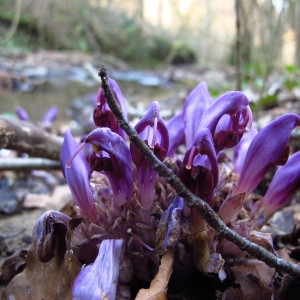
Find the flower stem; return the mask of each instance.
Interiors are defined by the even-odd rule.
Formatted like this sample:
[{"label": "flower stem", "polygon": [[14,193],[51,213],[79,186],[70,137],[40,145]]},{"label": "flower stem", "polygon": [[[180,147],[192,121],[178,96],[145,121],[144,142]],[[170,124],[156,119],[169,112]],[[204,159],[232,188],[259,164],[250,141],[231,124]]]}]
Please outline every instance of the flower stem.
[{"label": "flower stem", "polygon": [[215,231],[219,235],[236,244],[241,249],[248,252],[249,254],[266,263],[269,267],[276,268],[277,270],[291,275],[300,276],[300,267],[285,260],[273,254],[257,244],[250,241],[239,235],[225,224],[208,204],[188,190],[184,184],[180,180],[164,163],[159,160],[139,136],[135,130],[124,117],[118,103],[113,94],[108,82],[107,70],[103,67],[99,71],[99,75],[101,80],[105,98],[111,110],[119,122],[120,126],[126,133],[133,144],[140,152],[144,156],[150,161],[153,167],[160,175],[166,179],[169,184],[173,187],[177,194],[183,198],[188,206],[197,208],[206,221]]}]

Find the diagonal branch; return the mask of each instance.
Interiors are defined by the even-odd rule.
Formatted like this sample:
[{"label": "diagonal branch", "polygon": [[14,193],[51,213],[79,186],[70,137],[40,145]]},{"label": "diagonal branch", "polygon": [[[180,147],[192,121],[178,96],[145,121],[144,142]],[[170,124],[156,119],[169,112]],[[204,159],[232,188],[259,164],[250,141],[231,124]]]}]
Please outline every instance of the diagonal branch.
[{"label": "diagonal branch", "polygon": [[298,276],[300,275],[300,267],[274,255],[265,249],[239,235],[234,231],[227,227],[224,223],[207,203],[189,191],[176,175],[163,163],[158,159],[139,136],[135,130],[125,118],[113,94],[108,82],[107,72],[105,68],[100,68],[99,75],[101,79],[104,95],[111,110],[118,120],[122,129],[126,132],[130,140],[139,151],[144,156],[151,162],[153,167],[161,176],[166,178],[167,182],[172,186],[179,196],[183,198],[188,206],[197,208],[209,225],[215,230],[217,234],[236,244],[241,249],[248,252],[249,254],[266,263],[268,266],[273,267],[282,272]]}]

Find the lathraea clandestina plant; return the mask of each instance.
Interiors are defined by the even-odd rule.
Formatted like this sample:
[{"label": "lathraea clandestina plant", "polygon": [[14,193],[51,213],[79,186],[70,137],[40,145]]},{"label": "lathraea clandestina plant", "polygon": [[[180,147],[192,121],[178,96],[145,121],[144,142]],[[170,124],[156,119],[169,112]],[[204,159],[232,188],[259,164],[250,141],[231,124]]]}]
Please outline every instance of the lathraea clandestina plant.
[{"label": "lathraea clandestina plant", "polygon": [[[174,256],[174,269],[169,286],[172,292],[172,284],[178,285],[177,289],[184,295],[184,284],[202,274],[213,276],[222,283],[234,276],[240,280],[240,291],[244,284],[235,266],[228,265],[232,258],[245,259],[244,263],[259,264],[231,242],[218,237],[196,209],[187,207],[166,180],[158,174],[134,145],[128,143],[126,136],[106,102],[104,92],[100,87],[94,112],[95,129],[78,142],[68,130],[65,134],[61,155],[61,166],[75,202],[71,213],[50,211],[41,216],[34,229],[34,243],[38,260],[47,263],[62,250],[73,256],[83,267],[70,287],[73,299],[132,299],[140,288],[148,287],[158,270],[161,258],[168,251]],[[275,211],[288,204],[300,182],[300,165],[299,152],[290,156],[288,141],[294,128],[300,125],[300,115],[290,113],[279,117],[259,131],[252,128],[252,114],[249,100],[243,92],[237,91],[226,92],[214,100],[210,96],[206,83],[202,82],[186,97],[182,111],[166,122],[162,119],[158,102],[154,101],[144,116],[134,127],[146,144],[160,160],[165,162],[191,191],[209,204],[226,224],[242,236],[259,244],[275,254],[270,235],[259,231],[261,227]],[[253,196],[253,192],[266,173],[278,165],[282,165],[275,174],[273,181],[265,195]],[[126,118],[126,104],[120,89],[114,80],[109,79],[109,84]],[[272,270],[269,277],[259,278],[267,295],[272,294],[271,281],[276,272]],[[223,290],[224,300],[236,294],[237,288],[233,279]],[[59,230],[64,238],[56,238]],[[233,149],[233,155],[228,154],[227,149]]]}]

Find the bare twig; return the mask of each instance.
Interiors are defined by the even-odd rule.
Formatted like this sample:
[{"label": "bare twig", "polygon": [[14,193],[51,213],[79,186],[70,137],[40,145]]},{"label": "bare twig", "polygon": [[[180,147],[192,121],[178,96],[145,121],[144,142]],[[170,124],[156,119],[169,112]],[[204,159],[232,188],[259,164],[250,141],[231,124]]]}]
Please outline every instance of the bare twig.
[{"label": "bare twig", "polygon": [[172,186],[179,196],[183,198],[188,206],[197,208],[207,222],[215,231],[219,235],[236,244],[241,249],[248,252],[249,254],[266,263],[268,266],[273,267],[282,272],[294,275],[300,276],[300,267],[274,255],[265,249],[239,235],[234,231],[227,227],[225,224],[208,204],[198,197],[191,193],[174,173],[163,163],[159,160],[139,136],[135,130],[125,118],[113,94],[108,82],[107,72],[105,68],[102,68],[99,72],[105,97],[110,108],[118,120],[122,129],[126,132],[130,140],[139,151],[144,156],[151,162],[154,169],[162,176],[166,179],[168,183]]},{"label": "bare twig", "polygon": [[61,165],[60,162],[43,158],[0,158],[0,171],[4,171],[11,170],[9,171],[30,170],[57,170],[61,169]]},{"label": "bare twig", "polygon": [[49,133],[38,127],[28,122],[18,120],[0,116],[0,148],[4,148],[17,151],[22,153],[26,153],[31,156],[36,157],[46,158],[54,160],[60,160],[60,153],[62,145],[63,138]]}]

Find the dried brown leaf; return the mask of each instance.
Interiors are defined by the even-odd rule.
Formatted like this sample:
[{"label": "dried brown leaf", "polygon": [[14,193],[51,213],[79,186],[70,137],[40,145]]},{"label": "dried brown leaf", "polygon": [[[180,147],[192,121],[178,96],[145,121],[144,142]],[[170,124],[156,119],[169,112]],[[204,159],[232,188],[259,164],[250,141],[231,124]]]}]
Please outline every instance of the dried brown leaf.
[{"label": "dried brown leaf", "polygon": [[[234,265],[230,267],[230,270],[233,274],[235,278],[236,284],[240,285],[240,299],[245,300],[267,300],[271,299],[272,293],[272,289],[271,285],[273,277],[275,273],[275,269],[267,266],[264,262],[254,259],[241,259],[236,261]],[[223,299],[235,299],[238,291],[230,289],[232,290],[227,290],[225,294],[227,298]]]},{"label": "dried brown leaf", "polygon": [[239,195],[232,196],[228,198],[224,201],[220,207],[218,214],[225,224],[228,224],[234,222],[237,218],[238,214],[240,211],[242,207],[242,202],[245,196],[244,194],[237,194]]},{"label": "dried brown leaf", "polygon": [[27,251],[26,250],[22,250],[11,257],[10,257],[3,263],[0,269],[0,285],[3,285],[8,283],[14,276],[22,271],[25,266],[25,261],[27,253]]},{"label": "dried brown leaf", "polygon": [[167,298],[166,292],[167,290],[168,283],[173,270],[174,253],[171,249],[165,253],[161,259],[161,263],[157,274],[151,283],[149,289],[141,289],[138,293],[135,299],[136,300],[166,300]]},{"label": "dried brown leaf", "polygon": [[274,254],[275,254],[275,250],[273,244],[273,240],[271,234],[269,233],[252,230],[250,233],[249,238],[249,240],[255,243],[269,251]]},{"label": "dried brown leaf", "polygon": [[26,267],[24,271],[13,278],[2,292],[1,299],[20,299],[24,300],[41,299],[50,299],[65,300],[72,299],[72,286],[75,279],[81,268],[81,264],[72,257],[68,252],[63,256],[58,255],[51,259],[49,262],[45,263],[38,261],[35,251],[35,246],[30,247],[26,260]]}]

